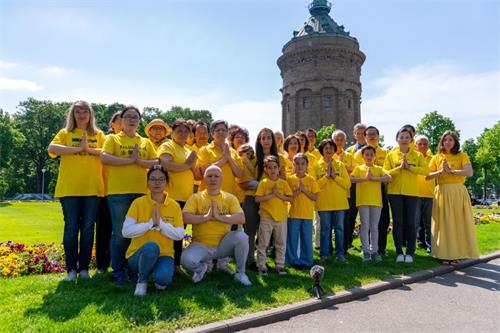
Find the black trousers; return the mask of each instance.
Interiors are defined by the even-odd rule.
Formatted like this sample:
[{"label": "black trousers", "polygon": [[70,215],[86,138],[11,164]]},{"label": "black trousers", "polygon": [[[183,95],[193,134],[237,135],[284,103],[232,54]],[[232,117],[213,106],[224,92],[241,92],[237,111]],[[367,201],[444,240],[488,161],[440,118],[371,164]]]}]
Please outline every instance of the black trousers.
[{"label": "black trousers", "polygon": [[[403,246],[406,245],[406,254],[414,256],[416,245],[416,211],[419,200],[417,196],[395,195],[388,195],[391,207],[391,210],[393,218],[393,237],[397,255],[403,254]],[[404,239],[404,235],[406,236],[406,240]]]},{"label": "black trousers", "polygon": [[387,242],[387,236],[388,230],[390,223],[389,204],[387,196],[386,186],[382,182],[381,186],[382,200],[382,205],[383,205],[379,221],[378,229],[379,233],[378,246],[379,250],[378,251],[380,255],[385,255]]},{"label": "black trousers", "polygon": [[[183,240],[178,240],[180,241],[174,241],[174,265],[176,266],[180,266],[180,261],[182,253],[183,247],[182,249],[183,244]],[[185,203],[186,202],[181,201],[177,201],[177,202],[183,210]],[[184,229],[186,227],[185,223],[184,225]]]},{"label": "black trousers", "polygon": [[96,218],[96,231],[95,235],[96,257],[96,263],[97,269],[107,269],[110,265],[111,260],[110,251],[110,243],[112,231],[112,227],[111,216],[108,205],[108,201],[104,197],[100,202]]},{"label": "black trousers", "polygon": [[[347,255],[348,250],[352,244],[353,240],[355,226],[357,214],[358,214],[358,210],[356,206],[356,184],[352,184],[350,189],[349,208],[346,213],[344,219],[344,245],[343,243],[344,250],[344,254]],[[331,245],[331,240],[330,243]]]}]

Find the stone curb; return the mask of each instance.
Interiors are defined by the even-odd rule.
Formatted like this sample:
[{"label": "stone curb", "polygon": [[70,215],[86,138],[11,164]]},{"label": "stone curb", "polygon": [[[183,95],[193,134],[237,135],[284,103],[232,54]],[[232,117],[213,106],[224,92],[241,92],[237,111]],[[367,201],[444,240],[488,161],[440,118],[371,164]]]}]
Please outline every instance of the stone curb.
[{"label": "stone curb", "polygon": [[453,266],[442,266],[413,273],[409,275],[395,278],[391,278],[361,287],[354,288],[326,296],[322,300],[312,299],[291,304],[268,310],[258,312],[231,319],[220,321],[186,330],[181,332],[188,333],[229,332],[234,332],[255,327],[262,326],[281,321],[287,320],[292,317],[322,309],[332,307],[333,305],[352,301],[387,290],[401,287],[403,285],[414,283],[475,265],[487,262],[500,257],[500,251],[483,256],[478,259],[471,259],[462,261],[458,264]]}]

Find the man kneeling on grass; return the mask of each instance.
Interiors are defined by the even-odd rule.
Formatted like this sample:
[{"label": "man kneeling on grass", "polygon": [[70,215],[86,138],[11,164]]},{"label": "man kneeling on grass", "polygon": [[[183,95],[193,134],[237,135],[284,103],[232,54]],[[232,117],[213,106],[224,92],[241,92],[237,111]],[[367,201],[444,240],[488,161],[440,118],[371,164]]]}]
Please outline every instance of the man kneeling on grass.
[{"label": "man kneeling on grass", "polygon": [[193,241],[181,255],[181,265],[194,273],[192,279],[196,284],[202,280],[207,270],[208,264],[211,260],[234,256],[238,270],[234,276],[235,280],[246,286],[252,285],[245,273],[245,267],[248,250],[248,237],[243,231],[231,231],[231,224],[245,224],[245,217],[237,198],[231,194],[220,190],[223,176],[220,168],[216,166],[210,166],[205,170],[204,179],[207,189],[192,195],[187,201],[183,210],[183,223],[193,225]]}]

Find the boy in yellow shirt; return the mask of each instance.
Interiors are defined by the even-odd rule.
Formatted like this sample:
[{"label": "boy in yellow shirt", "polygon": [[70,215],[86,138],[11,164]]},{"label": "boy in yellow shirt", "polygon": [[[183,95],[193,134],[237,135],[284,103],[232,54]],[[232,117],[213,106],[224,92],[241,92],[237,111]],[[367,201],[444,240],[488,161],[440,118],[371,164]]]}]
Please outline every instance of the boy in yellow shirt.
[{"label": "boy in yellow shirt", "polygon": [[372,260],[379,263],[382,259],[378,252],[378,227],[380,216],[382,209],[382,194],[380,182],[390,182],[391,178],[382,167],[373,164],[376,152],[374,147],[366,146],[361,149],[361,153],[366,163],[355,167],[351,175],[351,182],[356,184],[356,205],[360,213],[361,221],[361,227],[360,234],[363,251],[363,261]]},{"label": "boy in yellow shirt", "polygon": [[276,270],[279,275],[287,275],[284,269],[285,259],[287,230],[287,226],[286,222],[288,213],[288,206],[287,202],[292,202],[292,192],[288,184],[285,180],[279,178],[279,163],[277,157],[271,155],[264,158],[265,171],[268,177],[261,180],[255,194],[255,201],[260,204],[260,222],[258,234],[257,257],[257,265],[260,275],[267,275],[266,260],[266,248],[268,247],[271,236],[274,234],[276,255],[275,260],[276,266]]},{"label": "boy in yellow shirt", "polygon": [[[293,193],[293,199],[288,216],[287,229],[286,264],[298,269],[305,268],[310,268],[313,264],[312,229],[312,220],[314,216],[314,205],[319,191],[319,187],[315,179],[311,176],[306,174],[308,166],[308,159],[305,154],[301,153],[295,155],[293,160],[295,173],[288,178],[287,181]],[[297,246],[300,246],[300,258],[297,254],[298,250]]]}]

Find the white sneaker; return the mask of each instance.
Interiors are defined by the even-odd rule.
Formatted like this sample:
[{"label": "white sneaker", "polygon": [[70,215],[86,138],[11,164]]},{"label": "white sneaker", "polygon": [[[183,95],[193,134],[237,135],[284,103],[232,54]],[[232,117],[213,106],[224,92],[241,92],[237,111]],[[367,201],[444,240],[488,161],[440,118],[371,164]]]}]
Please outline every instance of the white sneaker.
[{"label": "white sneaker", "polygon": [[250,286],[251,284],[251,283],[248,277],[245,273],[235,273],[234,276],[235,280],[239,282],[245,286]]},{"label": "white sneaker", "polygon": [[229,262],[223,259],[219,260],[218,259],[216,266],[217,270],[224,272],[228,274],[233,275],[235,274],[235,271],[229,267]]},{"label": "white sneaker", "polygon": [[79,272],[79,278],[82,279],[83,279],[87,280],[91,278],[87,270],[83,270]]},{"label": "white sneaker", "polygon": [[214,267],[213,260],[210,260],[207,264],[207,273],[213,272],[212,271]]},{"label": "white sneaker", "polygon": [[413,256],[411,255],[406,255],[405,258],[404,262],[407,263],[413,263]]},{"label": "white sneaker", "polygon": [[134,294],[134,296],[138,296],[141,297],[146,295],[147,291],[147,283],[137,283],[136,286]]},{"label": "white sneaker", "polygon": [[396,263],[400,263],[405,262],[405,256],[403,254],[399,254],[396,259]]},{"label": "white sneaker", "polygon": [[64,281],[74,281],[76,279],[77,275],[77,274],[76,270],[71,270],[64,279]]},{"label": "white sneaker", "polygon": [[198,283],[203,279],[205,274],[207,270],[207,265],[206,263],[202,263],[201,266],[201,271],[199,272],[195,272],[193,275],[192,280],[194,283]]},{"label": "white sneaker", "polygon": [[155,282],[154,285],[157,290],[165,290],[166,288],[166,286],[161,285]]}]

